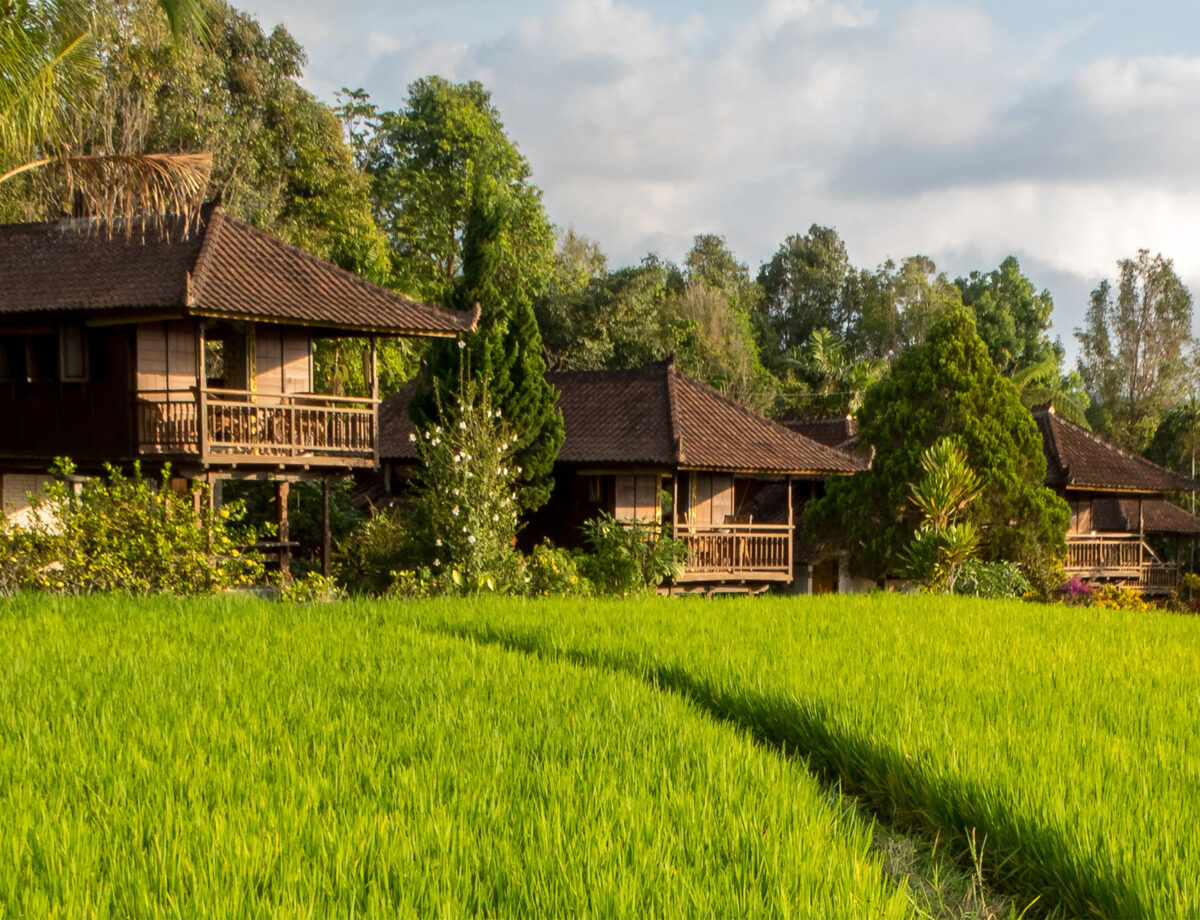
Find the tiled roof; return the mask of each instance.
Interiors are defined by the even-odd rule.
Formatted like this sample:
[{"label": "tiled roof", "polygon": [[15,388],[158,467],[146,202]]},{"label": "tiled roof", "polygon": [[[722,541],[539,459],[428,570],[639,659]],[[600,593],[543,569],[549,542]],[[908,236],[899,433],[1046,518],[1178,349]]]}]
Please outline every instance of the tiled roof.
[{"label": "tiled roof", "polygon": [[1096,434],[1062,418],[1050,408],[1039,408],[1032,412],[1041,432],[1047,465],[1045,482],[1050,487],[1136,492],[1149,494],[1188,491],[1195,487],[1193,480],[1163,468],[1131,452],[1111,444]]},{"label": "tiled roof", "polygon": [[820,443],[843,450],[848,450],[847,445],[857,444],[857,422],[851,415],[830,417],[798,417],[781,419],[781,424],[790,429]]},{"label": "tiled roof", "polygon": [[[547,372],[546,378],[560,393],[558,404],[564,419],[565,441],[558,458],[561,462],[804,474],[852,473],[865,467],[865,461],[810,440],[726,398],[665,362],[631,370]],[[414,430],[406,409],[412,392],[411,385],[384,402],[380,409],[380,457],[404,460],[416,459],[408,436]]]},{"label": "tiled roof", "polygon": [[[1194,516],[1178,506],[1163,500],[1142,501],[1142,518],[1145,532],[1155,534],[1178,535],[1200,535],[1200,518]],[[1093,524],[1096,530],[1135,533],[1139,531],[1138,501],[1134,499],[1102,499],[1093,501],[1091,507]]]},{"label": "tiled roof", "polygon": [[450,336],[472,328],[477,316],[417,302],[373,284],[229,216],[218,206],[206,206],[198,229],[186,234],[181,221],[168,235],[152,232],[77,228],[74,222],[0,225],[0,314],[121,310],[178,310],[200,315],[301,324],[376,333]]}]

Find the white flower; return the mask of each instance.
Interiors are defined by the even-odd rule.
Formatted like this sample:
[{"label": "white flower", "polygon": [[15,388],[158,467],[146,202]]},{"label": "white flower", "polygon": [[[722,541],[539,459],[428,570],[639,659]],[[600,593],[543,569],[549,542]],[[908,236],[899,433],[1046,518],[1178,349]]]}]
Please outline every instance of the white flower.
[{"label": "white flower", "polygon": [[435,437],[430,441],[431,445],[436,446],[440,444],[440,438]]},{"label": "white flower", "polygon": [[498,522],[499,518],[499,514],[493,514],[493,518],[491,519],[495,522]]},{"label": "white flower", "polygon": [[409,437],[410,442],[414,442],[414,444],[417,440],[417,437],[415,433],[411,433],[410,432]]},{"label": "white flower", "polygon": [[464,533],[468,533],[468,528],[465,524],[462,528],[462,532]]},{"label": "white flower", "polygon": [[471,460],[472,458],[470,454],[464,451],[463,454],[465,460]]},{"label": "white flower", "polygon": [[440,426],[436,426],[434,430],[435,435],[440,435],[443,431],[442,427]]},{"label": "white flower", "polygon": [[497,419],[501,418],[501,411],[498,407],[494,413],[494,417]]},{"label": "white flower", "polygon": [[468,542],[469,544],[473,544],[477,541],[474,535],[469,535],[468,538]]},{"label": "white flower", "polygon": [[432,563],[434,567],[440,566],[440,560],[439,558],[435,558]]},{"label": "white flower", "polygon": [[436,538],[435,541],[435,545],[440,548],[443,544],[440,538]]},{"label": "white flower", "polygon": [[454,506],[452,509],[451,514],[454,516],[458,516],[460,512],[460,510],[458,506]]},{"label": "white flower", "polygon": [[523,471],[521,466],[517,466],[516,469],[516,473],[520,475]]},{"label": "white flower", "polygon": [[428,431],[424,432],[424,436],[426,440],[430,440],[430,434]]},{"label": "white flower", "polygon": [[457,463],[461,462],[462,458],[461,454],[456,453],[453,458],[453,463]]},{"label": "white flower", "polygon": [[466,422],[460,421],[458,426],[460,430],[466,430],[467,427],[465,423]]},{"label": "white flower", "polygon": [[524,579],[525,584],[526,583],[529,583],[531,580],[532,579],[528,576],[527,575]]},{"label": "white flower", "polygon": [[459,349],[461,349],[465,348],[465,343],[466,342],[461,339],[459,339],[457,343]]}]

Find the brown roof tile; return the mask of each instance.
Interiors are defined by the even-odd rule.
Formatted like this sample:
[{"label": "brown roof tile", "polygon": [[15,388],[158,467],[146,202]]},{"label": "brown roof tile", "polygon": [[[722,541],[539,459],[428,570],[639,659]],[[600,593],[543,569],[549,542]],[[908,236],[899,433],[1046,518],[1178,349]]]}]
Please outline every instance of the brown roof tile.
[{"label": "brown roof tile", "polygon": [[1140,456],[1110,443],[1098,435],[1062,418],[1050,408],[1039,408],[1032,412],[1042,434],[1047,466],[1045,482],[1050,487],[1137,492],[1149,494],[1188,491],[1195,488],[1193,480],[1163,468]]},{"label": "brown roof tile", "polygon": [[787,428],[828,446],[844,450],[853,449],[847,445],[857,445],[857,422],[851,415],[830,417],[798,417],[781,419],[781,423]]},{"label": "brown roof tile", "polygon": [[[1194,516],[1178,506],[1163,500],[1142,501],[1142,517],[1145,532],[1153,534],[1180,535],[1200,535],[1200,518]],[[1091,502],[1092,520],[1096,530],[1135,533],[1139,531],[1138,501],[1134,499],[1101,499]]]},{"label": "brown roof tile", "polygon": [[[664,362],[630,370],[572,371],[548,372],[546,378],[559,392],[558,405],[564,415],[565,441],[557,460],[568,463],[611,464],[805,474],[852,473],[865,467],[865,461],[812,441],[743,407]],[[380,456],[387,458],[414,461],[415,455],[409,436],[414,430],[406,408],[413,392],[412,385],[384,401],[380,409]]]},{"label": "brown roof tile", "polygon": [[226,214],[219,206],[207,206],[199,228],[185,236],[182,223],[169,234],[114,231],[110,236],[103,228],[81,231],[70,222],[0,226],[0,314],[127,309],[157,309],[387,334],[450,335],[472,328],[478,316],[420,303],[370,283]]}]

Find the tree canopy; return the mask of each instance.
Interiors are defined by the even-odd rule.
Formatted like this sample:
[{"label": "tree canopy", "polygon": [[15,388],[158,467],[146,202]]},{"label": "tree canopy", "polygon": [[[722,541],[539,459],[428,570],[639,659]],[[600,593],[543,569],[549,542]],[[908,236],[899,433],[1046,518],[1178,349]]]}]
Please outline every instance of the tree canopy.
[{"label": "tree canopy", "polygon": [[896,361],[889,377],[868,389],[859,416],[859,442],[875,449],[872,467],[851,477],[830,479],[825,496],[805,508],[805,533],[813,540],[848,551],[851,570],[876,580],[895,570],[920,520],[909,498],[911,485],[922,478],[921,453],[948,434],[979,476],[981,492],[964,517],[981,529],[984,558],[1020,561],[1038,570],[1045,567],[1046,555],[1061,552],[1069,513],[1066,504],[1043,485],[1045,462],[1039,431],[1012,383],[999,375],[970,313],[961,307],[936,319],[924,341],[909,348]]}]

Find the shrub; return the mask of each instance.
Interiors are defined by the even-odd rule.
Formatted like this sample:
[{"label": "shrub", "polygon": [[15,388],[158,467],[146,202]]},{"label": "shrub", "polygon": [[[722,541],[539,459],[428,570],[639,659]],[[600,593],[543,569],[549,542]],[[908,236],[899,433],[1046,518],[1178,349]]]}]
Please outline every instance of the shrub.
[{"label": "shrub", "polygon": [[1073,606],[1084,606],[1090,604],[1092,590],[1091,586],[1081,580],[1076,576],[1074,576],[1059,587],[1058,594],[1063,603]]},{"label": "shrub", "polygon": [[687,551],[684,542],[670,537],[656,524],[620,521],[606,512],[597,517],[584,523],[582,529],[591,551],[583,560],[582,571],[599,592],[624,595],[656,587],[669,577],[678,577]]},{"label": "shrub", "polygon": [[[192,493],[182,495],[143,477],[137,464],[128,478],[113,466],[105,466],[105,476],[87,479],[77,487],[67,479],[75,470],[69,460],[59,460],[52,471],[57,478],[48,483],[43,494],[35,499],[28,526],[5,524],[0,529],[1,570],[0,587],[9,591],[22,588],[66,593],[117,592],[137,594],[208,594],[261,578],[263,568],[258,554],[242,552],[238,546],[255,542],[254,530],[238,526],[245,509],[235,502],[215,511],[207,505],[205,486],[195,486],[200,492],[199,510],[194,506]],[[164,467],[162,479],[169,482],[170,467]]]},{"label": "shrub", "polygon": [[446,428],[436,425],[411,435],[420,462],[414,476],[414,523],[429,567],[445,589],[468,592],[513,588],[521,579],[521,557],[514,547],[518,526],[516,482],[522,471],[511,459],[517,440],[498,409],[494,409],[486,386],[463,374],[453,407],[438,413],[449,421]]},{"label": "shrub", "polygon": [[300,577],[279,579],[280,600],[298,603],[330,602],[340,599],[343,594],[335,578],[326,576],[317,572],[310,572]]},{"label": "shrub", "polygon": [[971,560],[965,563],[955,586],[955,593],[962,595],[986,598],[1001,598],[1022,597],[1031,592],[1032,587],[1019,565],[1012,562],[984,562],[977,560]]},{"label": "shrub", "polygon": [[1111,585],[1104,585],[1094,588],[1091,594],[1091,606],[1103,609],[1146,611],[1154,609],[1153,605],[1146,601],[1138,589]]},{"label": "shrub", "polygon": [[586,596],[592,592],[591,582],[581,571],[582,553],[569,551],[546,541],[536,546],[525,562],[525,593],[531,596],[567,596],[571,595]]},{"label": "shrub", "polygon": [[423,559],[423,550],[413,534],[411,513],[393,508],[378,511],[355,526],[344,539],[338,543],[334,557],[338,582],[347,591],[354,594],[383,594],[393,582],[393,573],[400,570],[411,569]]}]

